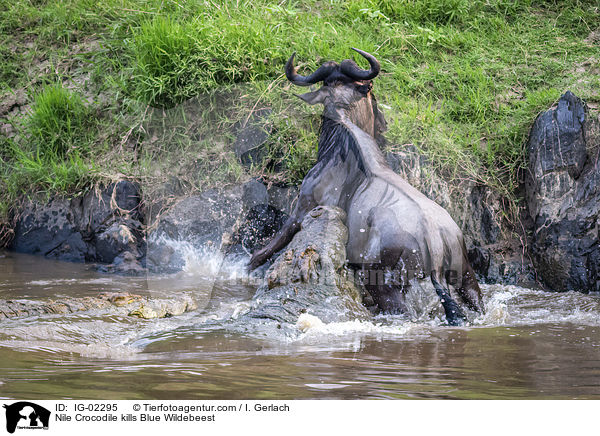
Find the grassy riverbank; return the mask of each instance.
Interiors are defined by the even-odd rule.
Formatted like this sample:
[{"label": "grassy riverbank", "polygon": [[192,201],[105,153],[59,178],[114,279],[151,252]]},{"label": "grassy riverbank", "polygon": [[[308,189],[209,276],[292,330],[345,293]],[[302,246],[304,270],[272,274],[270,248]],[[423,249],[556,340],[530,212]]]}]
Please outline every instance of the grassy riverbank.
[{"label": "grassy riverbank", "polygon": [[[312,70],[325,60],[352,57],[351,47],[358,47],[377,55],[383,70],[375,85],[375,92],[384,109],[389,125],[388,139],[391,149],[413,144],[450,177],[487,183],[516,205],[514,195],[524,164],[524,146],[529,128],[538,112],[547,108],[569,89],[595,109],[600,101],[600,11],[597,1],[431,0],[227,1],[67,0],[0,1],[0,215],[5,221],[16,198],[25,193],[76,193],[104,180],[126,177],[137,179],[159,195],[169,195],[165,186],[191,191],[260,174],[276,182],[298,182],[314,161],[320,108],[309,108],[296,99],[282,72],[286,59],[296,50],[299,63]],[[240,166],[232,149],[235,127],[247,123],[253,112],[270,107],[268,156],[248,171]]]}]

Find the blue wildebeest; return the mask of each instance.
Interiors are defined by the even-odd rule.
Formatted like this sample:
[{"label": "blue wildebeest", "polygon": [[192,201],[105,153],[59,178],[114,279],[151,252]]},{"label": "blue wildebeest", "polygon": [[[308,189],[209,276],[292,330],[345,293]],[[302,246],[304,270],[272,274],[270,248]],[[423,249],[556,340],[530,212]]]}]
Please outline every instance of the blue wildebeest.
[{"label": "blue wildebeest", "polygon": [[431,280],[444,309],[448,323],[452,325],[461,324],[466,317],[450,292],[452,288],[470,309],[480,312],[484,310],[480,289],[468,260],[462,232],[447,211],[418,191],[388,166],[378,144],[387,125],[379,109],[372,91],[372,81],[380,71],[379,62],[369,53],[354,49],[370,63],[370,70],[360,69],[354,61],[326,62],[308,77],[298,74],[294,65],[295,52],[285,66],[286,76],[294,85],[307,86],[323,81],[321,89],[298,96],[306,103],[324,105],[318,148],[318,161],[303,180],[295,209],[287,221],[266,247],[254,252],[249,265],[252,270],[259,266],[288,243],[299,229],[304,216],[317,205],[337,206],[346,211],[348,232],[347,253],[349,265],[356,270],[362,271],[365,286],[381,310],[388,312],[401,312],[406,309],[405,292],[414,280]]}]

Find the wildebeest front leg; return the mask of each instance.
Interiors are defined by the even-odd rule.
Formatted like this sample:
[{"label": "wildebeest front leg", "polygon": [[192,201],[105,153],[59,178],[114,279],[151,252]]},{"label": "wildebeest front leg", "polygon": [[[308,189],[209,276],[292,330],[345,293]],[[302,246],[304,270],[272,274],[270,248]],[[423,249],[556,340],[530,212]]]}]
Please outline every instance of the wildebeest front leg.
[{"label": "wildebeest front leg", "polygon": [[267,261],[273,254],[281,249],[289,243],[293,237],[300,229],[300,223],[293,216],[288,219],[280,230],[270,242],[270,243],[263,248],[253,253],[249,265],[250,271],[255,269]]},{"label": "wildebeest front leg", "polygon": [[302,221],[306,214],[317,205],[312,196],[305,194],[301,190],[297,204],[291,216],[286,221],[283,226],[265,247],[253,253],[248,266],[249,270],[252,271],[267,261],[272,255],[280,250],[288,244],[296,233],[300,230]]}]

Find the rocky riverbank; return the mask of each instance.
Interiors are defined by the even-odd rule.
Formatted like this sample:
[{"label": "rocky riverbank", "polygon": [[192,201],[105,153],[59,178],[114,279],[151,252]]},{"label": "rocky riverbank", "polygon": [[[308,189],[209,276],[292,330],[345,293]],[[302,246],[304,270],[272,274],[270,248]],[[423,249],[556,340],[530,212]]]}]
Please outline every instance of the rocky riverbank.
[{"label": "rocky riverbank", "polygon": [[[590,116],[585,103],[568,91],[556,105],[538,116],[532,128],[527,148],[529,164],[521,191],[524,207],[517,223],[507,221],[502,198],[489,188],[471,181],[464,181],[458,186],[450,184],[412,146],[387,154],[388,164],[414,186],[448,210],[465,234],[469,257],[481,281],[492,283],[540,284],[552,290],[577,290],[585,292],[596,290],[600,271],[597,221],[600,210],[600,194],[598,169],[599,121]],[[72,199],[54,198],[47,202],[24,201],[14,219],[14,237],[10,245],[13,250],[69,261],[98,263],[100,271],[139,275],[148,272],[175,272],[185,265],[185,255],[177,250],[177,243],[184,243],[196,250],[225,257],[246,255],[264,244],[279,229],[293,207],[298,187],[267,185],[255,180],[179,198],[167,209],[144,196],[143,187],[132,181],[122,180]],[[249,129],[238,132],[239,143],[257,155],[268,136],[253,123]],[[249,164],[247,153],[239,152],[239,158],[243,164]]]}]

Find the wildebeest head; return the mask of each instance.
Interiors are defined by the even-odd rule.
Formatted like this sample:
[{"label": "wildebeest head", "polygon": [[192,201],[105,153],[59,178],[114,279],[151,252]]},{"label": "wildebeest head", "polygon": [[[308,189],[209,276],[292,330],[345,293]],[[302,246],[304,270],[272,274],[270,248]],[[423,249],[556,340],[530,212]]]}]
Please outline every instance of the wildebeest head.
[{"label": "wildebeest head", "polygon": [[347,59],[339,63],[332,61],[324,63],[314,72],[307,76],[299,75],[294,66],[295,53],[291,55],[285,66],[286,77],[294,84],[300,86],[309,86],[323,81],[323,86],[318,90],[299,95],[302,100],[312,105],[321,103],[325,106],[324,117],[338,119],[345,115],[352,122],[375,138],[381,140],[380,136],[386,129],[386,121],[377,106],[376,100],[371,91],[372,87],[372,80],[380,73],[380,65],[376,58],[370,54],[361,50],[352,48],[369,61],[370,70],[362,70],[353,60]]}]

